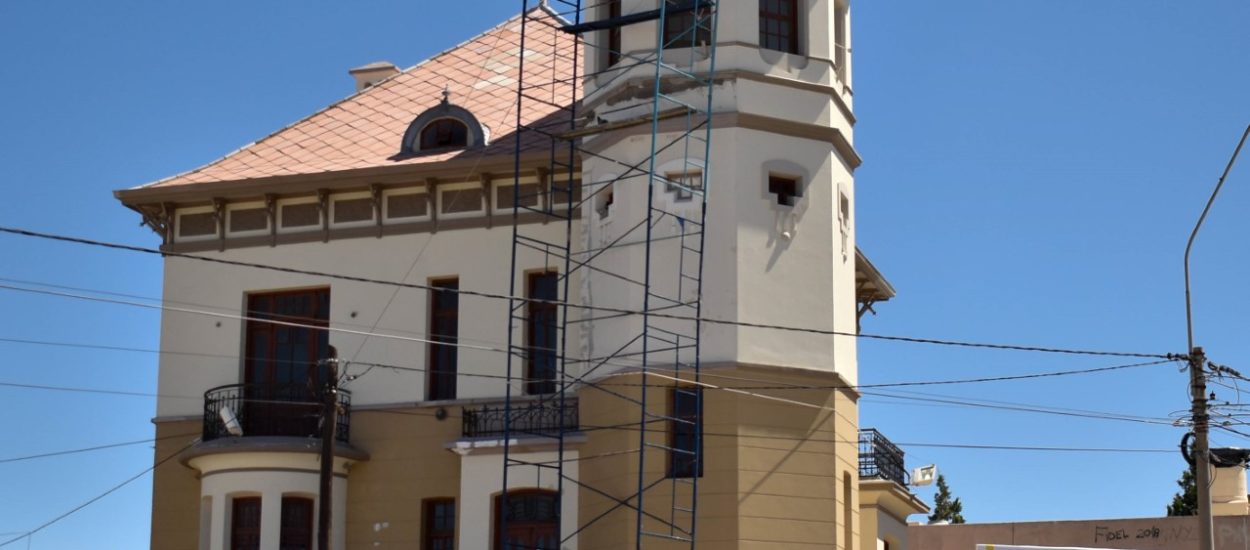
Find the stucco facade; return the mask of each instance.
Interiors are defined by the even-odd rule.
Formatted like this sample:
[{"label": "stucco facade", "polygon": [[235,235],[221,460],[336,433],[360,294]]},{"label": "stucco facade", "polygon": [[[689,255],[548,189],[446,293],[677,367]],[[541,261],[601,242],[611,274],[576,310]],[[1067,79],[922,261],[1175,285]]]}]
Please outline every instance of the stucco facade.
[{"label": "stucco facade", "polygon": [[[211,392],[252,382],[260,346],[254,327],[280,315],[252,310],[251,297],[306,292],[323,298],[317,330],[345,363],[342,385],[350,394],[350,436],[344,433],[335,454],[333,548],[417,547],[429,541],[433,503],[452,502],[456,548],[493,548],[503,465],[501,436],[482,432],[474,414],[496,414],[506,392],[507,341],[526,338],[526,326],[509,317],[508,295],[534,275],[564,268],[539,250],[521,250],[511,272],[514,221],[532,235],[559,240],[566,227],[537,216],[512,216],[513,185],[537,193],[533,204],[550,212],[570,209],[552,189],[564,183],[547,169],[547,158],[524,145],[518,158],[503,144],[510,130],[508,100],[518,78],[516,18],[421,65],[371,80],[351,97],[207,167],[117,194],[162,236],[166,252],[161,342],[156,461],[190,447],[154,471],[153,548],[214,550],[231,548],[233,501],[260,496],[258,535],[262,548],[274,547],[284,529],[283,498],[316,496],[317,440],[219,433]],[[694,161],[709,190],[701,314],[721,321],[701,331],[703,463],[698,483],[698,547],[712,549],[794,548],[868,550],[900,530],[877,520],[879,510],[903,514],[876,493],[867,500],[859,478],[856,344],[857,308],[866,287],[881,291],[870,299],[888,299],[892,290],[855,247],[853,126],[848,4],[832,0],[797,0],[798,54],[761,49],[756,3],[725,3],[720,9],[710,157]],[[565,549],[634,548],[636,512],[617,503],[637,491],[638,479],[664,479],[666,430],[654,429],[642,449],[635,429],[641,412],[624,399],[657,380],[634,372],[628,363],[600,368],[574,395],[576,429],[561,453],[545,438],[517,437],[510,455],[535,464],[564,460],[564,483],[539,468],[512,468],[507,486],[541,494],[563,488],[557,513]],[[645,276],[640,246],[596,255],[594,268],[569,276],[570,299],[583,306],[618,308],[636,302],[638,290],[621,281]],[[570,241],[589,252],[616,241],[648,199],[646,184],[616,184],[610,204],[591,200],[574,209]],[[639,163],[650,156],[650,128],[634,125],[582,137],[576,183],[613,181],[621,163]],[[592,316],[583,308],[569,308],[568,353],[587,359],[629,347],[637,316]],[[597,74],[581,82],[584,111],[622,117],[647,107],[648,71],[634,68],[609,79]],[[439,341],[432,283],[457,280],[454,393],[435,396],[432,360]],[[464,151],[410,151],[423,129],[408,122],[433,111],[473,115]],[[680,222],[655,226],[653,262],[681,264]],[[642,52],[655,42],[654,22],[623,28],[622,50]],[[421,74],[471,73],[480,65],[495,74],[435,90]],[[690,172],[689,154],[665,151],[655,157],[656,173]],[[528,16],[544,20],[546,43],[561,47],[560,21],[540,8]],[[540,51],[525,51],[526,60],[561,75],[570,70]],[[768,185],[774,175],[797,182],[796,196],[783,198]],[[662,188],[653,194],[675,212],[693,207]],[[513,382],[518,406],[540,403],[521,382]],[[804,327],[815,331],[784,331],[744,326],[736,321]],[[625,13],[655,8],[655,0],[623,1]],[[587,47],[585,72],[601,70],[604,59]],[[672,400],[652,399],[649,405],[658,416],[673,408]],[[303,337],[308,327],[297,323],[274,338]],[[648,497],[643,511],[657,513],[670,499]],[[678,131],[667,119],[658,127],[661,139]],[[551,113],[522,111],[522,119],[539,122]],[[656,539],[647,548],[679,547]],[[246,387],[236,407],[249,407]]]}]

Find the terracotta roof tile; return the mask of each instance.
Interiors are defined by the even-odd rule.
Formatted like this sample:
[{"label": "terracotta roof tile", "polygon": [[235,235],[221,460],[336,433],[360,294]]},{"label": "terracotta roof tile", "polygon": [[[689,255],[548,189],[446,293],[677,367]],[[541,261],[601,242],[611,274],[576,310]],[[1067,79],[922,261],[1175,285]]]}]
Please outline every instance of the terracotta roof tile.
[{"label": "terracotta roof tile", "polygon": [[[208,184],[268,176],[310,174],[373,167],[433,163],[464,156],[510,156],[514,151],[515,95],[520,63],[520,15],[459,45],[200,168],[146,185],[152,187]],[[399,156],[402,138],[409,124],[422,112],[441,103],[445,86],[451,93],[451,102],[472,112],[489,133],[491,143],[484,148],[421,155]],[[561,79],[554,87],[556,100],[567,102],[574,94],[572,56],[551,56],[552,48],[571,48],[575,42],[558,30],[559,20],[539,7],[525,15],[531,17],[524,61],[527,81],[540,82]],[[555,106],[527,100],[522,115],[524,123],[546,123],[566,115]],[[548,141],[530,133],[522,143],[523,151],[545,146]],[[549,102],[554,95],[550,86],[529,93]]]}]

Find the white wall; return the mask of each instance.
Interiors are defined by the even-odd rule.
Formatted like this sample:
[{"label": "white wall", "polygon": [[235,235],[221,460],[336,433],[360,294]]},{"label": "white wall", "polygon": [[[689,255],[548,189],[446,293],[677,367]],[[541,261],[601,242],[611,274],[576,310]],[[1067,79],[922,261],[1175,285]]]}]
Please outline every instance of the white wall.
[{"label": "white wall", "polygon": [[[838,212],[839,193],[846,193],[853,206],[853,178],[827,142],[738,128],[715,129],[707,181],[709,206],[704,273],[704,317],[855,333],[854,242],[853,222],[844,243]],[[725,361],[791,366],[838,372],[853,383],[856,378],[854,338],[817,334],[708,324],[703,327],[702,360],[706,363]],[[612,210],[606,222],[589,206],[583,214],[591,247],[613,241],[646,216],[647,181],[640,178],[616,183]],[[674,296],[680,242],[654,239],[680,234],[676,224],[665,221],[653,231],[652,282],[659,293]],[[597,306],[641,309],[642,294],[638,285],[592,271],[584,278],[589,290],[582,293]],[[588,355],[597,356],[616,350],[641,331],[641,320],[633,317],[598,321],[586,327]],[[596,261],[599,268],[640,281],[646,276],[644,246],[633,246],[605,254]],[[803,193],[796,207],[780,206],[766,186],[769,169],[801,173]],[[607,148],[603,154],[614,159],[644,159],[650,152],[650,136],[629,137]],[[587,181],[600,181],[617,169],[613,164],[588,158],[583,165]],[[683,209],[657,184],[655,203],[668,210]],[[657,158],[658,172],[681,157],[674,150]],[[658,353],[651,361],[672,364],[672,359]],[[637,230],[624,241],[641,240],[643,231]]]},{"label": "white wall", "polygon": [[[411,339],[427,339],[428,291],[210,263],[174,257],[165,260],[164,298],[166,306],[216,311],[232,317],[243,314],[246,293],[328,285],[331,290],[330,326],[346,331],[373,332],[400,337],[365,336],[347,332],[331,332],[330,341],[342,359],[425,368],[427,345]],[[235,249],[200,253],[204,256],[423,285],[431,279],[459,275],[461,288],[508,295],[512,235],[510,226],[445,231],[430,234],[414,234]],[[244,324],[240,320],[167,310],[162,315],[162,351],[158,388],[163,397],[158,400],[158,417],[202,415],[202,393],[209,388],[241,382]],[[459,373],[503,374],[507,355],[467,346],[504,349],[507,341],[508,301],[461,295]],[[355,405],[420,401],[425,393],[425,374],[376,368],[349,385]],[[462,398],[503,396],[504,386],[501,380],[460,376],[457,395]],[[564,224],[552,223],[531,229],[553,240],[563,238]],[[537,252],[523,251],[521,264],[530,270],[544,267],[545,259]],[[363,373],[364,367],[348,366],[350,373]],[[524,293],[524,280],[518,276],[518,293]],[[227,357],[208,357],[194,354],[223,355]]]},{"label": "white wall", "polygon": [[[501,493],[503,485],[503,455],[499,453],[464,455],[461,465],[461,483],[459,509],[459,548],[491,548],[493,525],[493,505],[495,496]],[[531,466],[514,466],[509,468],[508,491],[532,488],[557,490],[556,470]],[[565,482],[563,498],[561,504],[561,533],[565,536],[575,532],[579,525],[578,521],[577,486],[571,482]],[[554,461],[559,459],[557,452],[520,452],[512,451],[510,458],[531,463]],[[578,451],[567,449],[564,453],[565,475],[574,479],[578,478]],[[562,545],[562,549],[577,549],[577,539],[574,535],[569,541]]]},{"label": "white wall", "polygon": [[[201,542],[208,542],[201,550],[228,550],[230,546],[230,518],[232,511],[232,497],[261,497],[262,548],[277,548],[281,529],[281,501],[283,496],[295,496],[313,499],[313,537],[317,537],[316,519],[319,513],[319,492],[318,457],[316,453],[250,453],[205,456],[194,460],[194,466],[201,471],[201,502],[207,499],[209,520],[207,525],[201,523],[202,535]],[[333,479],[332,495],[334,510],[346,511],[348,485],[340,458],[336,467],[339,474]],[[332,517],[331,544],[335,550],[346,549],[346,513],[333,513]]]}]

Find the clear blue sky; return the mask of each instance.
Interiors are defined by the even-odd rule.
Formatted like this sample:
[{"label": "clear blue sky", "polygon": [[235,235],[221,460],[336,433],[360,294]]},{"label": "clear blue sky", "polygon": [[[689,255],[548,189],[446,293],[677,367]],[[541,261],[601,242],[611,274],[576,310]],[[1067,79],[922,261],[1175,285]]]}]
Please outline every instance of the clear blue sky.
[{"label": "clear blue sky", "polygon": [[[996,0],[861,0],[854,6],[856,144],[867,162],[857,173],[859,243],[898,288],[900,296],[864,322],[866,332],[985,341],[1151,352],[1181,352],[1185,344],[1181,254],[1189,230],[1250,115],[1250,4],[1237,0],[1181,4],[1159,0],[1040,3]],[[150,246],[158,242],[110,192],[196,167],[335,101],[352,91],[348,68],[383,58],[406,67],[501,21],[520,7],[515,0],[488,0],[466,10],[451,2],[219,2],[196,4],[130,0],[122,2],[0,2],[0,186],[0,223]],[[1183,465],[1177,454],[1062,454],[907,447],[910,464],[938,463],[973,521],[1161,515]],[[1183,433],[1175,427],[903,401],[874,395],[864,397],[860,424],[877,427],[898,442],[1170,449]],[[1198,244],[1194,257],[1196,329],[1212,359],[1250,372],[1247,307],[1250,303],[1250,165],[1235,171]],[[153,398],[78,394],[0,387],[0,458],[150,438]],[[26,531],[151,465],[151,447],[136,446],[1,465],[0,533]],[[1048,380],[921,388],[925,393],[1161,418],[1186,407],[1185,374],[1166,366]],[[154,349],[159,344],[157,312],[0,291],[0,336]],[[154,258],[0,236],[0,277],[150,296],[160,296],[161,266]],[[960,378],[1106,366],[1128,361],[862,342],[860,370],[863,383]],[[60,348],[0,342],[0,381],[155,392],[156,357],[152,354]],[[139,548],[147,545],[151,479],[145,478],[34,537],[32,548]],[[1216,444],[1250,446],[1237,436],[1217,436]],[[1221,398],[1237,400],[1234,391],[1217,388]]]}]

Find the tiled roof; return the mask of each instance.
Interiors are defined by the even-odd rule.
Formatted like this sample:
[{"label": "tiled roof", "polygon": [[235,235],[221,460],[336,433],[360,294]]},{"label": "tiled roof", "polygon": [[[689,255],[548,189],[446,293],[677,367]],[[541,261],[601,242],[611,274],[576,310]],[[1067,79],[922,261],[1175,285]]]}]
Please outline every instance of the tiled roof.
[{"label": "tiled roof", "polygon": [[[198,185],[266,177],[313,174],[355,169],[442,162],[449,159],[513,154],[515,149],[516,98],[519,73],[522,14],[310,116],[204,166],[142,186],[147,188]],[[529,90],[526,94],[553,101],[552,106],[526,99],[522,122],[544,124],[566,115],[554,105],[568,105],[579,82],[575,82],[572,60],[573,37],[558,30],[561,21],[540,7],[523,15],[528,18],[524,64],[526,83],[547,84],[546,88]],[[487,130],[491,141],[487,147],[428,154],[400,154],[403,135],[416,116],[442,102],[444,87],[450,91],[450,102],[470,111]],[[532,149],[549,142],[528,131],[523,148]]]}]

